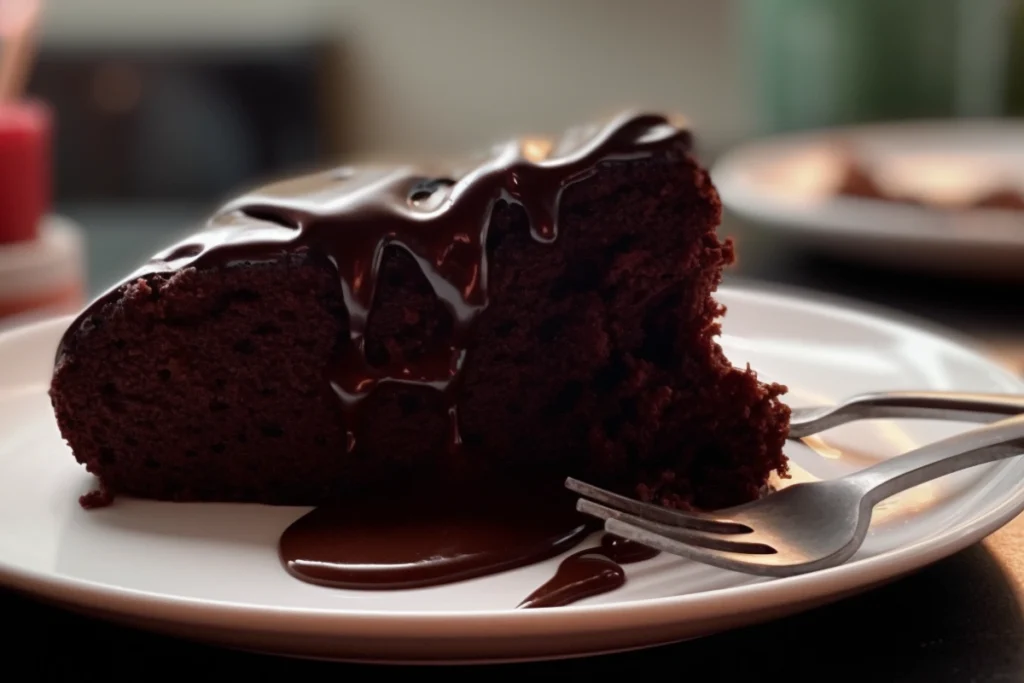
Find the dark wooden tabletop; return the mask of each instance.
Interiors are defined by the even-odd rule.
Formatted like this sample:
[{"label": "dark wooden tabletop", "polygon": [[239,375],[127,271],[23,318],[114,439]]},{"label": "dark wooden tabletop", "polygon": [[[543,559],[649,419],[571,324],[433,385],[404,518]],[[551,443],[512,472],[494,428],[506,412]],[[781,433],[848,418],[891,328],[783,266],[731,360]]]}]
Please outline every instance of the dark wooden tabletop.
[{"label": "dark wooden tabletop", "polygon": [[[550,674],[592,676],[617,671],[637,676],[706,682],[760,680],[776,675],[791,680],[903,681],[910,683],[1024,681],[1024,517],[1020,517],[982,542],[903,579],[861,595],[790,618],[693,641],[633,653],[531,664],[443,669],[445,675],[483,680],[495,674]],[[39,680],[88,680],[93,677],[151,676],[159,672],[175,678],[229,676],[244,680],[343,680],[347,677],[390,675],[422,676],[427,670],[409,667],[383,672],[381,667],[294,660],[228,651],[118,627],[71,614],[8,592],[0,592],[0,614],[9,627],[2,641],[6,670]],[[800,286],[889,307],[978,338],[979,343],[1007,350],[1009,364],[1024,358],[1024,320],[1024,285],[995,282],[981,283],[925,277],[827,261],[774,243],[727,223],[727,232],[740,232],[742,263],[732,278]]]}]

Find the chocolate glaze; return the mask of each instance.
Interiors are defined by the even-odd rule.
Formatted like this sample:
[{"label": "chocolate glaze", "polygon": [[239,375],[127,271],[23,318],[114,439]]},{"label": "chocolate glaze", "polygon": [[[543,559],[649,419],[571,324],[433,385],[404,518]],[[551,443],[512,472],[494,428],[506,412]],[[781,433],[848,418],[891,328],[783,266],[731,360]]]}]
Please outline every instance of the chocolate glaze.
[{"label": "chocolate glaze", "polygon": [[356,589],[402,589],[438,585],[512,569],[552,557],[575,546],[594,530],[595,521],[576,512],[573,497],[564,491],[528,492],[518,489],[471,499],[432,492],[364,500],[317,508],[293,523],[282,535],[279,546],[280,559],[289,573],[303,581],[332,587]]},{"label": "chocolate glaze", "polygon": [[[522,206],[529,219],[532,238],[544,244],[558,238],[558,204],[563,190],[593,174],[601,164],[647,157],[669,148],[690,147],[688,130],[660,115],[628,113],[599,125],[571,130],[559,140],[524,138],[493,147],[490,153],[463,166],[427,169],[409,166],[352,168],[344,167],[268,185],[227,204],[210,219],[207,228],[163,252],[91,304],[69,328],[58,350],[58,363],[73,331],[86,327],[104,305],[117,302],[122,287],[138,279],[188,268],[208,269],[281,259],[292,253],[326,259],[338,272],[348,316],[349,337],[328,369],[327,378],[340,401],[351,451],[359,444],[357,408],[380,383],[393,382],[431,387],[445,394],[451,418],[450,447],[457,448],[460,442],[456,397],[458,381],[475,319],[488,305],[487,233],[495,206],[503,202]],[[365,337],[384,251],[388,247],[402,248],[415,258],[435,293],[455,322],[448,340],[412,363],[396,362],[376,368],[366,360]]]},{"label": "chocolate glaze", "polygon": [[627,581],[622,565],[645,561],[658,555],[659,551],[606,533],[602,538],[600,546],[581,550],[571,555],[562,561],[554,577],[529,595],[518,607],[523,608],[533,608],[563,606],[584,598],[608,592],[622,586]]}]

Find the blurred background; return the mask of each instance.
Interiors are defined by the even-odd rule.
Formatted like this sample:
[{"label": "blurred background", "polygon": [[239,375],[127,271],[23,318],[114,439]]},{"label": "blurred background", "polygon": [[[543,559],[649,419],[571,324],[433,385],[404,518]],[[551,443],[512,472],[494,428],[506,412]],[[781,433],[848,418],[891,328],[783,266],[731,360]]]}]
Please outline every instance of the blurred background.
[{"label": "blurred background", "polygon": [[[552,131],[629,106],[674,110],[692,120],[700,156],[709,166],[733,150],[770,136],[874,122],[995,119],[1011,122],[1024,113],[1024,2],[1015,0],[640,0],[180,0],[51,0],[43,8],[27,91],[52,109],[52,211],[81,236],[84,297],[91,297],[198,221],[226,196],[271,176],[373,155],[469,151],[506,135]],[[753,280],[764,286],[792,285],[885,305],[975,334],[1010,363],[1024,362],[1024,291],[1010,262],[1009,276],[996,279],[843,260],[759,225],[749,212],[735,212],[726,196],[727,215],[721,232],[737,237],[741,260],[730,280]],[[1009,148],[1023,158],[1019,134]],[[1024,240],[1023,212],[1013,217]]]}]

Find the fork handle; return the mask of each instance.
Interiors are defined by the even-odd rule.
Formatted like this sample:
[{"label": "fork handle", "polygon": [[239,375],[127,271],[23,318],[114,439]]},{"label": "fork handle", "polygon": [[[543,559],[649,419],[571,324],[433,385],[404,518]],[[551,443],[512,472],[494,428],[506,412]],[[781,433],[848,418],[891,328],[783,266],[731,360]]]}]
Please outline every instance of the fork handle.
[{"label": "fork handle", "polygon": [[852,399],[847,405],[854,405],[863,410],[874,410],[877,417],[908,417],[937,418],[970,422],[978,421],[978,414],[988,414],[994,417],[1015,415],[1024,413],[1024,395],[1005,393],[990,393],[935,391],[895,391],[860,395]]},{"label": "fork handle", "polygon": [[1024,414],[1008,418],[932,443],[851,474],[843,479],[861,486],[866,500],[873,505],[897,493],[920,484],[960,470],[995,461],[1024,454]]},{"label": "fork handle", "polygon": [[801,420],[797,415],[798,408],[794,410],[794,418],[790,434],[790,438],[799,438],[856,420],[911,418],[974,422],[991,422],[1001,417],[1024,413],[1024,396],[1012,394],[935,391],[893,391],[858,395],[824,412],[811,411]]}]

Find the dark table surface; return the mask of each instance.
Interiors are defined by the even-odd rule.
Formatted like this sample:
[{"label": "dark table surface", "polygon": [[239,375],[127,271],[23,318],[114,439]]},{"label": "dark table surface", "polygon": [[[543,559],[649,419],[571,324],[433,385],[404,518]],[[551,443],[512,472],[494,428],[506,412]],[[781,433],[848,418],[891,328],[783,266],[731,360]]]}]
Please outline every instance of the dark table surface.
[{"label": "dark table surface", "polygon": [[[761,680],[776,673],[790,680],[835,680],[933,682],[1024,681],[1024,515],[980,543],[897,582],[797,616],[689,642],[631,653],[545,663],[444,669],[445,676],[481,677],[504,673],[597,676],[615,667],[638,676],[705,681]],[[172,677],[203,675],[285,680],[380,675],[381,667],[293,660],[223,650],[115,626],[71,614],[8,592],[0,592],[0,614],[11,627],[2,641],[8,671],[30,672],[41,680],[163,672]],[[1024,373],[1024,285],[944,279],[830,261],[774,242],[762,234],[728,220],[722,230],[739,238],[741,262],[727,280],[802,287],[892,309],[970,336]],[[169,240],[203,210],[197,207],[70,207],[66,212],[89,228],[90,287],[94,292]],[[386,674],[423,676],[423,669],[401,668]]]}]

